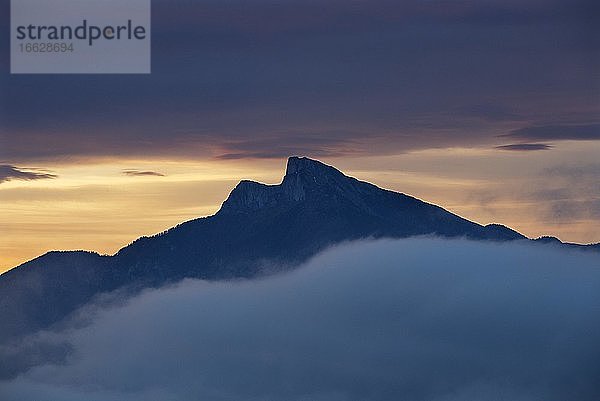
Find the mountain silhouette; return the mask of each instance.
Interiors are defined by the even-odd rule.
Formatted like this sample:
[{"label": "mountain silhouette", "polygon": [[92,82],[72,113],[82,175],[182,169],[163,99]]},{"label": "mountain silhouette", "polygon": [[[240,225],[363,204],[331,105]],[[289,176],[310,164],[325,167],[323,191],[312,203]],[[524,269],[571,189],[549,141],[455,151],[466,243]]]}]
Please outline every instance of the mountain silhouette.
[{"label": "mountain silhouette", "polygon": [[187,278],[214,280],[237,278],[249,278],[283,269],[291,269],[323,249],[337,243],[365,238],[401,238],[420,235],[500,241],[527,240],[525,236],[507,227],[495,224],[483,226],[453,214],[440,207],[401,193],[392,192],[345,175],[334,168],[312,159],[292,156],[288,161],[286,173],[280,185],[267,185],[250,181],[240,181],[215,215],[186,222],[158,235],[140,238],[111,256],[102,256],[92,252],[50,252],[0,275],[0,345],[15,338],[58,323],[68,315],[100,294],[120,289],[131,291],[157,286]]}]

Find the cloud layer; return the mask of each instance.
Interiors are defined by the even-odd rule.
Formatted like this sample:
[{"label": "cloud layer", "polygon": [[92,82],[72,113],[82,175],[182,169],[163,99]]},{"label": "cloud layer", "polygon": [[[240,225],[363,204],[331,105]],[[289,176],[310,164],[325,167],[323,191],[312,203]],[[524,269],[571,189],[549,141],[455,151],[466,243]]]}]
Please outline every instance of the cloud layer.
[{"label": "cloud layer", "polygon": [[515,130],[509,134],[502,136],[505,137],[528,140],[600,140],[600,124],[587,124],[585,125],[562,125],[542,126],[528,127]]},{"label": "cloud layer", "polygon": [[[567,139],[598,139],[598,101],[600,61],[598,57],[600,8],[595,0],[460,1],[428,0],[315,1],[291,0],[275,3],[267,1],[159,0],[153,2],[152,40],[153,50],[152,74],[147,76],[98,75],[90,76],[17,76],[9,74],[7,63],[0,62],[0,159],[12,164],[119,157],[140,158],[275,158],[297,153],[318,156],[366,154],[375,155],[444,147],[489,147],[499,143],[497,137],[508,133],[531,142]],[[0,0],[0,27],[9,30],[9,0]],[[7,41],[0,43],[0,49],[9,52]]]},{"label": "cloud layer", "polygon": [[521,143],[517,144],[513,144],[497,146],[496,149],[510,151],[529,151],[548,150],[552,148],[552,145],[540,143]]},{"label": "cloud layer", "polygon": [[15,166],[9,165],[0,165],[0,183],[12,180],[23,180],[27,181],[43,179],[52,179],[57,178],[57,175],[43,170],[33,169],[25,169],[19,168]]},{"label": "cloud layer", "polygon": [[146,170],[127,169],[122,171],[123,174],[127,176],[141,177],[150,176],[163,177],[166,175],[164,174],[159,172],[147,170]]},{"label": "cloud layer", "polygon": [[0,383],[0,398],[7,401],[50,400],[255,400],[274,399],[297,400],[553,400],[576,399],[581,401],[598,399],[600,385],[596,380],[600,371],[600,273],[597,255],[564,251],[550,246],[417,239],[358,243],[337,248],[320,255],[296,272],[258,281],[213,283],[186,281],[175,286],[146,292],[123,305],[90,313],[92,324],[74,326],[61,333],[41,333],[35,341],[56,348],[71,349],[63,364],[39,366],[13,380]]}]

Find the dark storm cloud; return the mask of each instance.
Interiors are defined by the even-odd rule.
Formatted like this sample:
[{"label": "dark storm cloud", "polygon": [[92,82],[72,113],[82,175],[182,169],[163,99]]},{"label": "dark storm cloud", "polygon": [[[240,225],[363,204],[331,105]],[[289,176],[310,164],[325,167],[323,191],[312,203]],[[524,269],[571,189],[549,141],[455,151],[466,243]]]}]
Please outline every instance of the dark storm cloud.
[{"label": "dark storm cloud", "polygon": [[600,140],[600,124],[588,124],[586,125],[556,125],[544,126],[528,127],[515,130],[507,135],[503,135],[502,137],[527,140]]},{"label": "dark storm cloud", "polygon": [[164,177],[165,175],[159,172],[151,171],[136,170],[132,169],[127,169],[129,170],[124,170],[121,172],[125,175],[130,176],[151,176]]},{"label": "dark storm cloud", "polygon": [[[597,3],[588,1],[387,1],[354,2],[344,1],[163,1],[153,1],[152,41],[153,47],[153,72],[150,76],[87,75],[8,75],[8,64],[0,64],[0,159],[16,164],[26,160],[58,159],[112,155],[116,156],[255,157],[308,152],[317,155],[347,152],[347,147],[332,149],[335,145],[288,138],[298,132],[319,133],[343,132],[354,152],[376,154],[445,146],[490,146],[495,135],[519,125],[593,121],[598,112],[599,30]],[[1,0],[0,24],[8,29],[8,0]],[[264,149],[240,149],[235,144],[257,140]],[[0,50],[8,53],[8,40],[1,40]]]},{"label": "dark storm cloud", "polygon": [[517,144],[513,144],[497,146],[494,148],[500,150],[513,151],[530,151],[547,150],[552,149],[552,145],[548,144],[538,143],[521,143]]},{"label": "dark storm cloud", "polygon": [[0,183],[13,180],[21,180],[28,181],[33,180],[48,179],[52,179],[57,178],[57,175],[43,170],[35,169],[25,169],[19,168],[15,166],[9,165],[0,165]]},{"label": "dark storm cloud", "polygon": [[400,241],[382,241],[351,244],[325,252],[294,273],[256,281],[211,283],[191,281],[141,294],[121,306],[97,310],[93,308],[80,312],[92,322],[55,333],[40,333],[34,341],[56,352],[62,347],[71,350],[59,364],[42,364],[14,379],[0,383],[0,395],[3,400],[151,400],[395,400],[399,399],[441,401],[483,400],[597,400],[600,388],[597,378],[600,373],[600,273],[597,255],[566,250],[549,245],[411,239]]}]

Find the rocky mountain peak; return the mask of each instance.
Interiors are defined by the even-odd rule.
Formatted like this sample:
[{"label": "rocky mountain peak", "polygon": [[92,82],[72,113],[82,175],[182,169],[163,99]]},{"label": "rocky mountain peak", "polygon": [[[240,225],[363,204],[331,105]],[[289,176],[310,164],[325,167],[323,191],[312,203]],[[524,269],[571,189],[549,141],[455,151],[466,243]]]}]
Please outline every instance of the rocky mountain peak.
[{"label": "rocky mountain peak", "polygon": [[339,186],[340,182],[350,179],[336,169],[321,162],[305,157],[292,156],[288,159],[286,173],[280,185],[267,185],[251,181],[242,181],[236,186],[222,206],[220,213],[233,212],[249,212],[268,207],[272,207],[286,203],[304,201],[308,193],[316,191],[320,188],[334,185]]},{"label": "rocky mountain peak", "polygon": [[305,157],[292,156],[288,158],[286,172],[286,177],[296,175],[302,174],[314,176],[319,176],[334,175],[338,176],[343,175],[340,171],[319,161]]}]

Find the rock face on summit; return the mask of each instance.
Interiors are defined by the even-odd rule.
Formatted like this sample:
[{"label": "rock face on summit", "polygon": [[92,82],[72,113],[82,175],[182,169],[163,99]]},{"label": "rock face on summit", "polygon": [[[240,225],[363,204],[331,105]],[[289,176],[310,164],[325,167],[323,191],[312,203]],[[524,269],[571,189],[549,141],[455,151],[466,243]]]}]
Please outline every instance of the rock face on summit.
[{"label": "rock face on summit", "polygon": [[313,160],[306,158],[291,157],[288,161],[286,173],[281,184],[277,185],[267,185],[249,181],[243,181],[239,183],[222,206],[220,213],[250,213],[259,209],[291,206],[295,203],[314,200],[320,191],[330,196],[342,196],[356,198],[353,183],[354,179],[345,176],[334,168]]},{"label": "rock face on summit", "polygon": [[[293,226],[288,225],[289,230],[333,227],[337,222],[339,231],[331,233],[334,237],[338,235],[356,237],[376,237],[381,236],[402,237],[428,234],[452,237],[460,236],[475,239],[512,240],[526,238],[518,233],[503,226],[498,225],[482,226],[455,215],[441,208],[406,195],[385,190],[368,183],[349,177],[332,167],[308,158],[291,157],[288,161],[286,173],[281,184],[275,185],[267,185],[249,181],[242,181],[232,192],[217,215],[242,216],[265,212],[291,218],[297,213],[302,213],[301,219]],[[316,214],[325,218],[317,221],[310,220]],[[321,216],[324,211],[331,213],[326,216]],[[282,223],[288,223],[292,220],[283,220]]]},{"label": "rock face on summit", "polygon": [[266,185],[249,181],[240,182],[214,216],[189,221],[153,237],[143,237],[111,256],[80,252],[52,252],[24,264],[0,276],[0,344],[14,337],[54,324],[98,294],[121,288],[140,288],[159,285],[189,277],[215,280],[236,277],[252,277],[263,273],[271,266],[291,268],[328,246],[344,241],[370,237],[400,238],[418,235],[436,235],[446,237],[462,237],[479,240],[518,240],[526,237],[501,225],[482,226],[464,219],[441,208],[406,195],[385,190],[347,176],[330,166],[307,158],[292,157],[288,161],[286,174],[280,185]]},{"label": "rock face on summit", "polygon": [[288,161],[286,173],[281,184],[277,185],[265,185],[250,181],[242,181],[232,192],[222,206],[221,213],[248,213],[262,208],[291,207],[302,202],[313,202],[325,199],[331,201],[344,198],[357,206],[368,210],[370,206],[365,201],[364,197],[369,190],[381,190],[374,186],[344,175],[334,168],[308,158],[291,157]]}]

